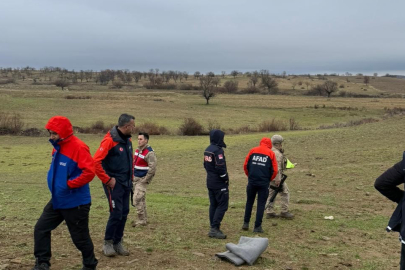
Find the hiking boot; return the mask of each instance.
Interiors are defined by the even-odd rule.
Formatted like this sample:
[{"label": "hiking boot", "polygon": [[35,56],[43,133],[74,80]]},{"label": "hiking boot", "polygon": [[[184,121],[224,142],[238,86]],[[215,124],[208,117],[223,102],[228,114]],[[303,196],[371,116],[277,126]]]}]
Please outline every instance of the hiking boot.
[{"label": "hiking boot", "polygon": [[277,218],[278,217],[276,213],[267,213],[266,215],[266,219]]},{"label": "hiking boot", "polygon": [[116,255],[117,255],[117,254],[113,246],[113,240],[106,240],[104,241],[103,250],[103,254],[108,257],[112,257]]},{"label": "hiking boot", "polygon": [[264,233],[264,232],[261,226],[257,227],[255,227],[253,231],[253,232],[258,233]]},{"label": "hiking boot", "polygon": [[49,270],[50,268],[48,264],[46,263],[42,263],[40,264],[36,264],[32,270]]},{"label": "hiking boot", "polygon": [[128,250],[125,249],[122,244],[122,241],[117,244],[114,244],[113,247],[115,251],[118,255],[125,256],[129,256],[129,254]]},{"label": "hiking boot", "polygon": [[291,213],[289,212],[281,212],[280,217],[282,218],[289,219],[293,219],[294,217],[295,216]]},{"label": "hiking boot", "polygon": [[224,234],[223,233],[223,232],[216,228],[211,228],[209,234],[207,235],[211,238],[222,239],[226,239],[226,235]]},{"label": "hiking boot", "polygon": [[145,221],[135,221],[137,222],[133,221],[132,220],[132,225],[131,223],[132,227],[146,226],[147,224],[147,222]]},{"label": "hiking boot", "polygon": [[249,228],[249,223],[248,222],[244,222],[242,227],[242,231],[243,230],[247,231]]}]

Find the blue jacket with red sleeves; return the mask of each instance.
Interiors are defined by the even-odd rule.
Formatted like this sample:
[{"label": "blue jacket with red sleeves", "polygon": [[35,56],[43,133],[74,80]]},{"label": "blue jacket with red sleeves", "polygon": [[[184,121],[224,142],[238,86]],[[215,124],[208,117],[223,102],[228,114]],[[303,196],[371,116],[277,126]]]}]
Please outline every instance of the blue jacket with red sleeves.
[{"label": "blue jacket with red sleeves", "polygon": [[57,141],[49,140],[54,147],[52,154],[52,160],[47,179],[50,192],[51,190],[53,209],[67,209],[91,203],[91,199],[89,183],[95,176],[95,169],[93,160],[87,145],[73,134],[73,128],[68,118],[61,116],[53,116],[48,122],[44,128],[56,132],[60,137]]}]

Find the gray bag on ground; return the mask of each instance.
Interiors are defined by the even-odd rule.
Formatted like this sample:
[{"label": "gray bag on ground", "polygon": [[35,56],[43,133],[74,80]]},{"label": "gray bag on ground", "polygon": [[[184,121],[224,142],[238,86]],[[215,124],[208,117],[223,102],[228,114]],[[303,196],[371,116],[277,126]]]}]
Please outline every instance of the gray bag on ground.
[{"label": "gray bag on ground", "polygon": [[238,266],[244,264],[245,262],[251,266],[256,260],[266,249],[268,245],[268,238],[254,238],[241,236],[238,245],[231,243],[226,244],[226,248],[228,251],[221,253],[217,253],[216,256],[222,259],[226,259]]}]

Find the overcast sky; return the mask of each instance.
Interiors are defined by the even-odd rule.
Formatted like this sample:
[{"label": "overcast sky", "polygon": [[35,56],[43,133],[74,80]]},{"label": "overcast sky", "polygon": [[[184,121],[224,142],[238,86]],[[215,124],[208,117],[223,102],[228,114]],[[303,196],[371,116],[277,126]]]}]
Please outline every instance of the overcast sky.
[{"label": "overcast sky", "polygon": [[216,0],[195,1],[191,0],[64,0],[0,0],[0,67],[23,67],[28,65],[34,67],[55,66],[78,70],[126,69],[144,71],[154,68],[165,70],[216,72],[236,70],[247,71],[266,69],[273,73],[286,72],[290,74],[335,72],[340,73],[347,71],[354,73],[405,74],[405,1],[348,0],[331,1],[323,0],[261,0]]}]

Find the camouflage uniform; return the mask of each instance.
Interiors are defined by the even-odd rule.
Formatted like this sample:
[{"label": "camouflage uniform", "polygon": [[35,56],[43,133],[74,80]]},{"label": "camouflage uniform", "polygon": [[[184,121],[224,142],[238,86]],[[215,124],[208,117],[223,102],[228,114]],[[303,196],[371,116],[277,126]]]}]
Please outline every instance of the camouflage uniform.
[{"label": "camouflage uniform", "polygon": [[[156,171],[157,160],[154,151],[149,151],[144,157],[144,159],[147,163],[149,168],[147,174],[142,177],[138,177],[134,176],[133,187],[134,194],[133,197],[133,205],[137,208],[138,219],[137,221],[133,221],[132,225],[134,226],[143,225],[147,225],[146,197],[147,186],[151,183]],[[145,145],[142,149],[137,149],[140,154],[143,150],[147,148],[151,149],[149,145]]]},{"label": "camouflage uniform", "polygon": [[[275,154],[278,165],[279,171],[277,175],[274,180],[270,182],[270,186],[272,187],[276,187],[275,182],[277,180],[281,180],[281,176],[284,171],[285,171],[286,167],[286,159],[283,154],[279,150],[274,147],[273,146],[272,150]],[[284,181],[282,193],[280,191],[276,198],[279,197],[281,198],[281,211],[282,213],[286,213],[288,212],[289,200],[289,190],[287,185]],[[270,188],[269,192],[269,196],[267,202],[268,207],[267,208],[266,213],[269,214],[275,214],[274,208],[274,202],[270,204],[270,199],[274,193],[275,191],[274,189]]]}]

